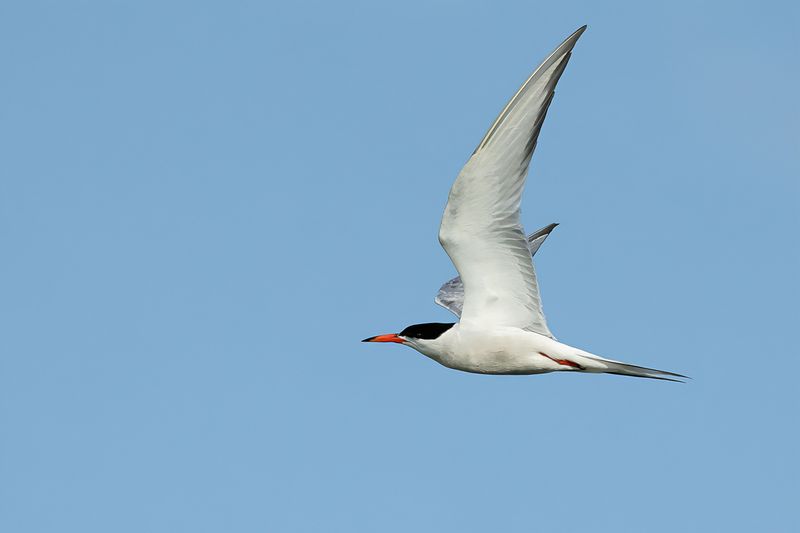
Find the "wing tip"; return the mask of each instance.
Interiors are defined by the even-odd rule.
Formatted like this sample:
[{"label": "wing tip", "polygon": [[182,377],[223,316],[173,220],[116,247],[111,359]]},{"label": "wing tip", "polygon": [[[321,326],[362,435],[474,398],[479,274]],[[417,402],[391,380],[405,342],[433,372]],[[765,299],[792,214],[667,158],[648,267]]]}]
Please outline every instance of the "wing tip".
[{"label": "wing tip", "polygon": [[559,49],[567,45],[571,49],[577,41],[587,29],[589,25],[583,25],[576,30],[565,39]]},{"label": "wing tip", "polygon": [[560,223],[552,223],[528,235],[527,238],[528,242],[531,243],[536,240],[544,236],[545,237],[549,235]]},{"label": "wing tip", "polygon": [[[532,80],[536,79],[538,74],[551,66],[557,61],[561,60],[561,68],[554,77],[549,98],[552,99],[555,86],[564,70],[574,47],[580,37],[587,28],[587,25],[583,25],[566,38],[559,46],[554,49],[526,80],[500,113],[473,152],[474,155],[481,151],[489,143],[498,127],[503,123],[505,118],[513,109],[518,98],[525,90]],[[541,127],[541,122],[543,122],[549,103],[548,101],[544,106],[544,110],[539,120],[538,127]],[[532,138],[534,143],[527,151],[532,152],[535,145],[535,141],[538,134],[534,134]]]},{"label": "wing tip", "polygon": [[587,29],[588,25],[584,24],[573,32],[566,40],[569,40],[573,38],[577,40]]}]

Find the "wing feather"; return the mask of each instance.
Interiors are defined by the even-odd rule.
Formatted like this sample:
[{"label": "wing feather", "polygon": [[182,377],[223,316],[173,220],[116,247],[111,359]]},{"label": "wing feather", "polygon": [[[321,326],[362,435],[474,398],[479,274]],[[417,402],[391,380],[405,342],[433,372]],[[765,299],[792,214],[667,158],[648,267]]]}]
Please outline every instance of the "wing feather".
[{"label": "wing feather", "polygon": [[[461,316],[464,298],[464,288],[460,277],[457,276],[442,285],[435,299],[435,303],[449,310],[458,317]],[[536,254],[540,247],[552,231],[558,224],[553,223],[527,236],[529,250],[532,257]],[[549,330],[544,319],[544,313],[541,304],[541,299],[539,299],[540,304],[538,312],[542,319],[543,329],[536,332],[549,337],[555,339],[553,335]],[[538,284],[534,269],[534,284],[537,294],[539,293]]]},{"label": "wing feather", "polygon": [[571,50],[584,30],[585,25],[567,38],[530,76],[496,119],[455,181],[451,189],[439,232],[439,240],[456,267],[465,289],[461,323],[478,323],[480,327],[509,326],[549,334],[543,314],[529,247],[520,222],[520,202],[530,161],[556,85],[570,57]]}]

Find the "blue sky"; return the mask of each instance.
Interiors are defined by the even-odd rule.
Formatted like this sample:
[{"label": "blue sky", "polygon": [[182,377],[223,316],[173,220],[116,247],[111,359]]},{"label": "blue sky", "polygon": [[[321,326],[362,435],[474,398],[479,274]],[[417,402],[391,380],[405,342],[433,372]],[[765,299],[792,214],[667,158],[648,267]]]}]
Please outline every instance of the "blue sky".
[{"label": "blue sky", "polygon": [[[796,531],[799,464],[797,309],[800,89],[796,2],[316,2],[80,2],[6,2],[0,5],[0,246],[0,530],[17,532],[263,532]],[[361,345],[360,338],[451,317],[431,302],[439,284],[455,274],[435,235],[450,183],[496,114],[542,57],[581,24],[589,24],[560,83],[537,149],[522,210],[527,229],[561,223],[536,257],[548,322],[559,339],[602,355],[691,375],[688,385],[592,375],[479,376],[449,371],[405,347]]]}]

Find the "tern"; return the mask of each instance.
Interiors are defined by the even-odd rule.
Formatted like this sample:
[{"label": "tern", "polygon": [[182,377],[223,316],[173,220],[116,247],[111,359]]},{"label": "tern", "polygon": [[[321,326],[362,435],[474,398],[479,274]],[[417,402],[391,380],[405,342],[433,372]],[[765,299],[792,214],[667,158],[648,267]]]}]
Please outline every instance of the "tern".
[{"label": "tern", "polygon": [[558,341],[549,330],[544,315],[532,258],[556,225],[552,224],[526,237],[520,221],[520,203],[530,161],[556,85],[570,58],[572,50],[587,26],[582,26],[556,48],[522,85],[493,123],[457,177],[450,191],[439,231],[439,240],[460,275],[443,285],[434,301],[459,317],[458,323],[426,323],[409,326],[399,333],[374,336],[362,341],[396,343],[411,347],[444,366],[461,371],[483,374],[538,374],[563,371],[613,374],[676,381],[687,376],[607,359]]}]

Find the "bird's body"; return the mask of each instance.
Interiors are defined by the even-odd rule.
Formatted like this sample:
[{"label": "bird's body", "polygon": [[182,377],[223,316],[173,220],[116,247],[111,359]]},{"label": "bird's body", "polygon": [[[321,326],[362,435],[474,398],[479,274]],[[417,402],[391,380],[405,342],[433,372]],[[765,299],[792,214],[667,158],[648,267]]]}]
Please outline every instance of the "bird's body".
[{"label": "bird's body", "polygon": [[535,374],[563,370],[562,365],[554,361],[551,357],[563,359],[565,353],[571,351],[569,347],[542,335],[512,327],[500,327],[489,329],[474,328],[458,323],[435,340],[417,347],[412,344],[417,350],[437,362],[452,369],[481,374]]},{"label": "bird's body", "polygon": [[461,318],[457,324],[416,324],[399,333],[368,338],[368,342],[393,342],[407,345],[449,368],[480,374],[536,374],[557,371],[610,373],[669,380],[680,375],[609,360],[557,341],[548,328],[542,308],[532,257],[555,225],[549,225],[526,238],[520,220],[520,204],[530,161],[556,85],[568,62],[573,48],[585,26],[567,38],[530,76],[499,115],[459,174],[451,189],[439,232],[439,240],[460,275],[442,286],[435,300]]},{"label": "bird's body", "polygon": [[457,370],[480,374],[526,375],[562,371],[606,373],[671,380],[666,376],[685,377],[678,374],[641,367],[607,359],[560,342],[547,336],[513,327],[482,328],[456,323],[436,339],[419,342],[411,338],[404,343],[444,366]]}]

